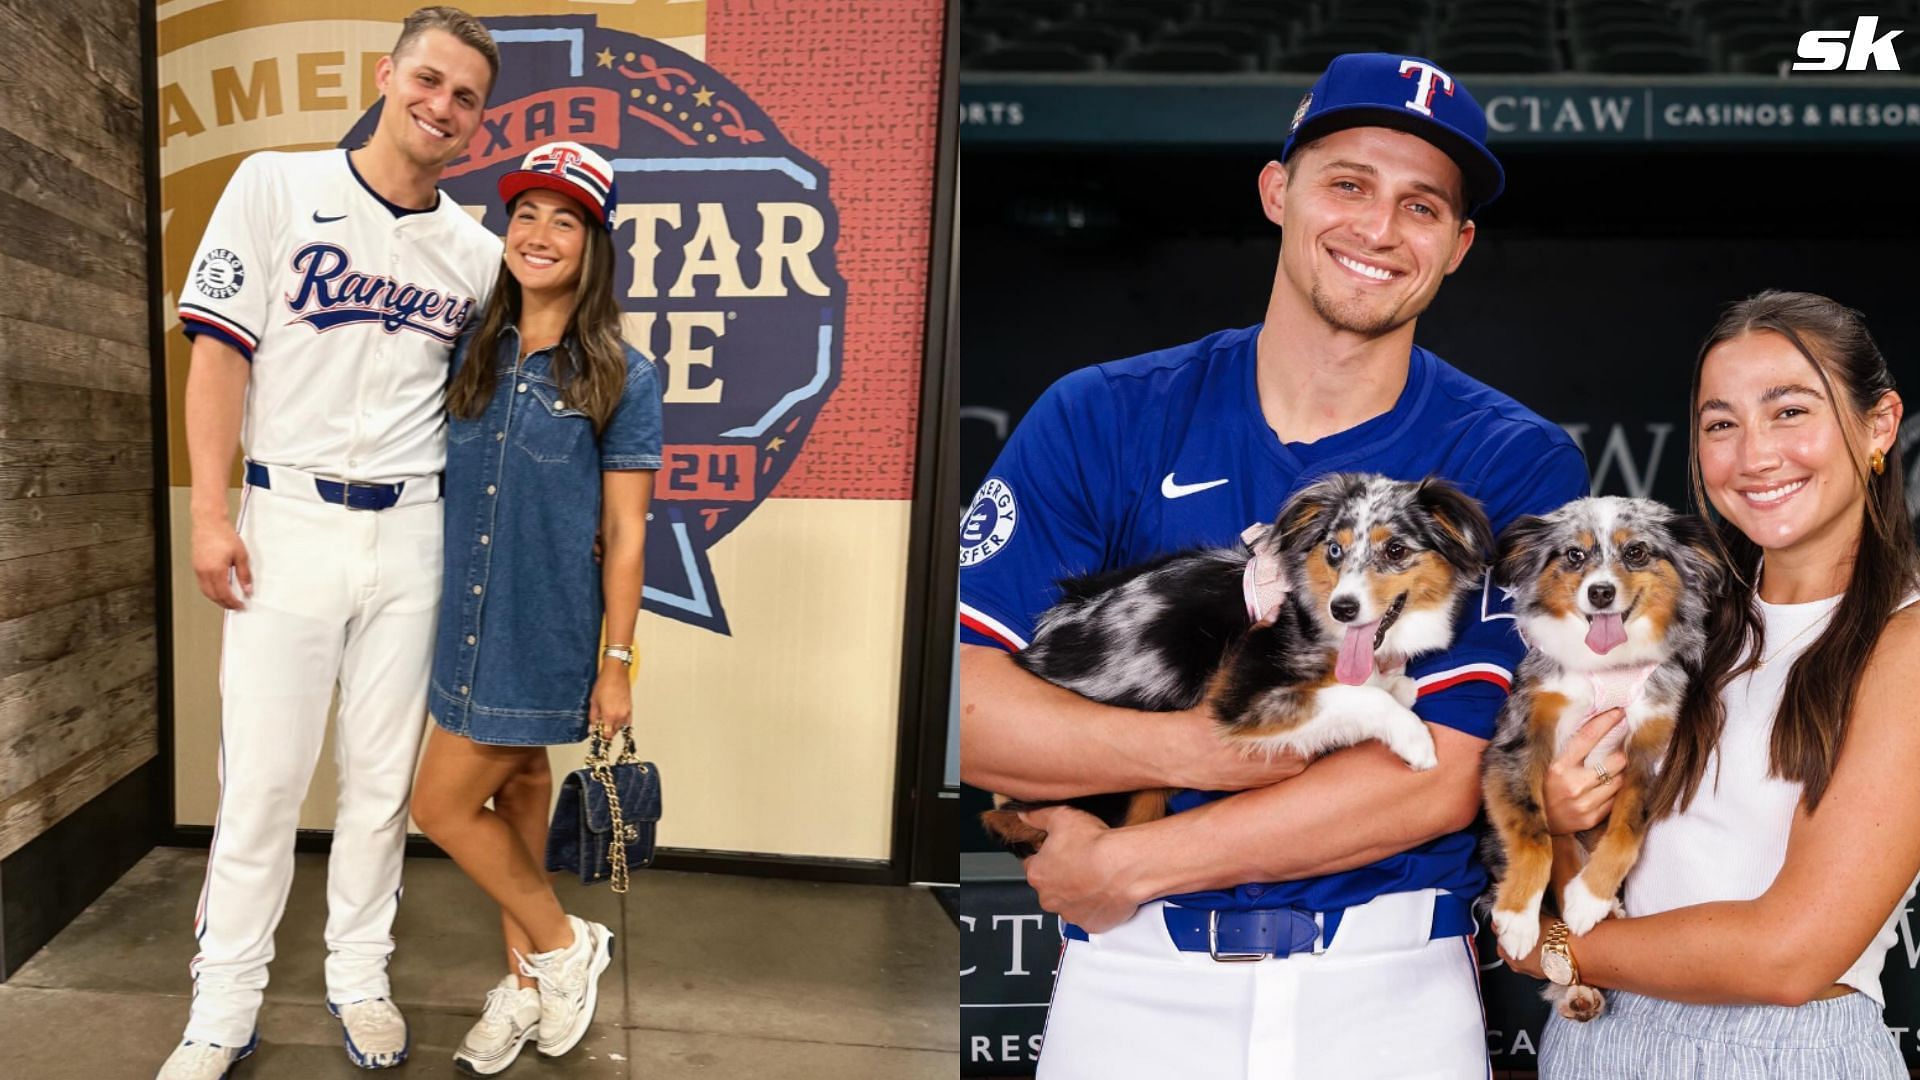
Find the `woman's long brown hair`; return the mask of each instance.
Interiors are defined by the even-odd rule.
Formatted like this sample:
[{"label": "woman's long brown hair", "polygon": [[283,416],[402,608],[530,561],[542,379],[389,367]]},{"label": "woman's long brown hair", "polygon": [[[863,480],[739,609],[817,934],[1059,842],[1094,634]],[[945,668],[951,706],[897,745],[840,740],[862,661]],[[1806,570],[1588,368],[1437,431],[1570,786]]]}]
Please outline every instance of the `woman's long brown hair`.
[{"label": "woman's long brown hair", "polygon": [[1808,812],[1815,810],[1826,790],[1847,727],[1859,681],[1890,616],[1920,581],[1920,556],[1908,516],[1903,471],[1897,445],[1886,455],[1884,473],[1873,473],[1857,437],[1869,412],[1895,387],[1890,370],[1858,312],[1815,294],[1769,290],[1730,306],[1702,344],[1694,366],[1690,398],[1690,487],[1699,512],[1710,520],[1733,570],[1728,594],[1710,608],[1707,650],[1685,698],[1667,758],[1649,798],[1653,817],[1687,807],[1697,792],[1726,723],[1721,693],[1732,679],[1755,668],[1764,648],[1763,626],[1756,600],[1762,549],[1712,509],[1700,474],[1698,401],[1704,360],[1716,346],[1747,333],[1772,332],[1787,340],[1810,362],[1837,414],[1844,442],[1866,496],[1857,551],[1844,594],[1827,627],[1792,665],[1770,736],[1770,775],[1801,784]]},{"label": "woman's long brown hair", "polygon": [[[585,239],[582,267],[563,344],[554,355],[551,371],[566,400],[590,418],[597,438],[612,416],[625,390],[626,367],[619,308],[614,295],[614,255],[611,234],[584,215],[581,220]],[[503,265],[469,346],[465,362],[447,387],[447,407],[452,416],[471,420],[483,414],[495,389],[499,364],[514,362],[497,356],[499,340],[505,329],[518,324],[521,308],[521,289],[511,272]]]}]

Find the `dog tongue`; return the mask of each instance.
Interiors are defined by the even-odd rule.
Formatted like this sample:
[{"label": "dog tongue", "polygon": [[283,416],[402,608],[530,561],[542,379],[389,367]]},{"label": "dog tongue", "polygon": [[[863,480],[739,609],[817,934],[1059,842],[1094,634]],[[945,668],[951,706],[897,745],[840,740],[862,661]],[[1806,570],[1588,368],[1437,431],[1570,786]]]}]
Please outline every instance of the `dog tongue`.
[{"label": "dog tongue", "polygon": [[1374,672],[1373,653],[1373,641],[1378,625],[1378,620],[1371,623],[1349,627],[1346,631],[1339,650],[1335,673],[1338,681],[1348,685],[1363,685]]},{"label": "dog tongue", "polygon": [[1604,655],[1625,642],[1626,638],[1623,625],[1623,616],[1617,613],[1596,615],[1592,617],[1589,631],[1585,639],[1587,645],[1594,653]]}]

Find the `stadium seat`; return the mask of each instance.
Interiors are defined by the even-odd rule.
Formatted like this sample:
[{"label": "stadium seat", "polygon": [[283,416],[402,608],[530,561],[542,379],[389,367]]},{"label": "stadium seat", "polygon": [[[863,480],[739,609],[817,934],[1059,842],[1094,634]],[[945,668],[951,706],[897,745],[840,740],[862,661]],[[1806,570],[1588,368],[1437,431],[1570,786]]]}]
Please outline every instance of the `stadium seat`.
[{"label": "stadium seat", "polygon": [[1140,72],[1186,73],[1229,73],[1255,70],[1255,60],[1252,56],[1230,52],[1222,48],[1198,45],[1156,45],[1121,56],[1115,66],[1121,70]]},{"label": "stadium seat", "polygon": [[1298,24],[1306,22],[1316,14],[1314,0],[1221,0],[1208,11],[1207,18],[1212,21],[1264,27],[1277,32],[1290,31]]},{"label": "stadium seat", "polygon": [[1440,38],[1465,37],[1511,40],[1545,40],[1552,30],[1547,22],[1530,22],[1504,17],[1489,17],[1476,15],[1443,20],[1436,23],[1436,32]]},{"label": "stadium seat", "polygon": [[1889,5],[1868,0],[1807,0],[1803,12],[1807,29],[1852,29],[1859,15],[1880,15],[1880,32],[1901,27],[1901,23]]},{"label": "stadium seat", "polygon": [[[1083,8],[1081,0],[998,0],[994,6],[1019,10],[1033,17],[1045,20],[1050,23],[1069,21],[1079,15]],[[962,22],[967,18],[963,9]]]},{"label": "stadium seat", "polygon": [[1432,48],[1435,57],[1463,50],[1501,49],[1552,52],[1554,43],[1551,34],[1543,30],[1530,28],[1524,29],[1505,24],[1488,26],[1450,27],[1436,34]]},{"label": "stadium seat", "polygon": [[1274,33],[1264,29],[1241,24],[1212,22],[1196,22],[1162,35],[1156,43],[1174,45],[1197,45],[1218,47],[1234,53],[1253,56],[1263,64],[1269,59],[1282,39]]},{"label": "stadium seat", "polygon": [[1409,53],[1416,52],[1410,40],[1386,40],[1378,38],[1347,38],[1310,36],[1297,43],[1280,57],[1276,66],[1280,70],[1298,72],[1321,72],[1333,58],[1344,53],[1381,51]]},{"label": "stadium seat", "polygon": [[1092,11],[1080,17],[1078,21],[1081,25],[1093,25],[1104,26],[1133,35],[1136,40],[1148,42],[1170,27],[1169,19],[1150,11],[1128,8],[1116,9]]},{"label": "stadium seat", "polygon": [[1697,32],[1707,32],[1782,21],[1786,4],[1778,2],[1769,3],[1764,0],[1698,0],[1683,9],[1683,20]]},{"label": "stadium seat", "polygon": [[1070,46],[1056,45],[1017,45],[1000,47],[973,57],[967,66],[974,70],[987,71],[1043,72],[1069,72],[1098,70],[1102,65],[1100,58],[1074,49]]},{"label": "stadium seat", "polygon": [[977,54],[991,48],[995,40],[992,34],[963,25],[959,29],[959,55],[964,62]]},{"label": "stadium seat", "polygon": [[1778,60],[1794,58],[1799,35],[1805,29],[1790,22],[1746,24],[1709,34],[1708,41],[1717,59],[1717,66],[1725,70],[1753,74],[1778,74]]},{"label": "stadium seat", "polygon": [[990,33],[1003,40],[1022,37],[1038,28],[1040,24],[1038,20],[1022,12],[1001,8],[992,8],[979,11],[962,13],[961,25],[981,32]]},{"label": "stadium seat", "polygon": [[1704,54],[1695,51],[1653,47],[1620,46],[1587,55],[1584,67],[1589,71],[1618,74],[1702,74],[1711,70],[1711,64]]},{"label": "stadium seat", "polygon": [[1544,48],[1532,50],[1499,46],[1490,46],[1481,48],[1467,47],[1453,50],[1437,49],[1433,58],[1436,62],[1457,73],[1502,74],[1525,74],[1548,73],[1557,70],[1557,63],[1553,53]]},{"label": "stadium seat", "polygon": [[1671,21],[1672,9],[1666,4],[1643,0],[1573,0],[1566,9],[1570,22],[1576,24],[1588,22],[1640,21]]},{"label": "stadium seat", "polygon": [[1552,16],[1552,5],[1544,0],[1455,0],[1442,12],[1446,18],[1496,18],[1527,22],[1550,23]]},{"label": "stadium seat", "polygon": [[1019,44],[1068,45],[1079,51],[1109,60],[1136,46],[1139,42],[1132,35],[1112,27],[1075,22],[1048,27],[1020,39]]},{"label": "stadium seat", "polygon": [[1742,53],[1732,53],[1723,57],[1718,66],[1722,69],[1733,73],[1757,75],[1782,75],[1788,73],[1790,66],[1797,58],[1795,49],[1792,45],[1784,46],[1771,46]]}]

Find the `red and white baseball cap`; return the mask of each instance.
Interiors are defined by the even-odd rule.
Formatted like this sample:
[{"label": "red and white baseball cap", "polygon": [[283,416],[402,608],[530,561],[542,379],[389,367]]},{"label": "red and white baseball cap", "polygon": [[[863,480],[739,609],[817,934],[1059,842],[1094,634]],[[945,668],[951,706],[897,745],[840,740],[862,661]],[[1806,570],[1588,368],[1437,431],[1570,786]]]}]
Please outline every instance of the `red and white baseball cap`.
[{"label": "red and white baseball cap", "polygon": [[617,200],[613,169],[607,160],[597,152],[577,142],[557,141],[540,146],[526,155],[519,169],[503,174],[498,183],[498,191],[503,203],[510,204],[515,197],[531,188],[545,188],[576,198],[602,226],[611,227],[611,214]]}]

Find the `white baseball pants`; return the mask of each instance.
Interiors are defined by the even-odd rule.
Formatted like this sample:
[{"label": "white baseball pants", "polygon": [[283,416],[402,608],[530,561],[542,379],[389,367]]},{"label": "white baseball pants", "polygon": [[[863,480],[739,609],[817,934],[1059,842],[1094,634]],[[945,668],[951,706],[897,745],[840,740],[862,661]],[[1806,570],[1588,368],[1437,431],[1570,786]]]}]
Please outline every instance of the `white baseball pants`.
[{"label": "white baseball pants", "polygon": [[1433,893],[1422,891],[1385,896],[1347,911],[1325,952],[1237,963],[1174,949],[1158,902],[1146,905],[1127,923],[1087,941],[1067,940],[1054,991],[1037,1068],[1037,1080],[1461,1080],[1486,1080],[1490,1073],[1476,962],[1465,936],[1429,940]]},{"label": "white baseball pants", "polygon": [[336,740],[339,793],[329,865],[326,980],[329,1000],[340,1003],[389,994],[386,965],[394,946],[389,933],[399,900],[409,795],[422,735],[441,581],[442,503],[436,500],[371,513],[250,486],[244,492],[238,527],[250,558],[254,591],[243,612],[226,612],[221,661],[220,803],[195,925],[201,951],[193,962],[194,995],[186,1037],[228,1046],[243,1046],[252,1035],[293,873],[298,813],[321,749],[336,683],[339,691]]}]

